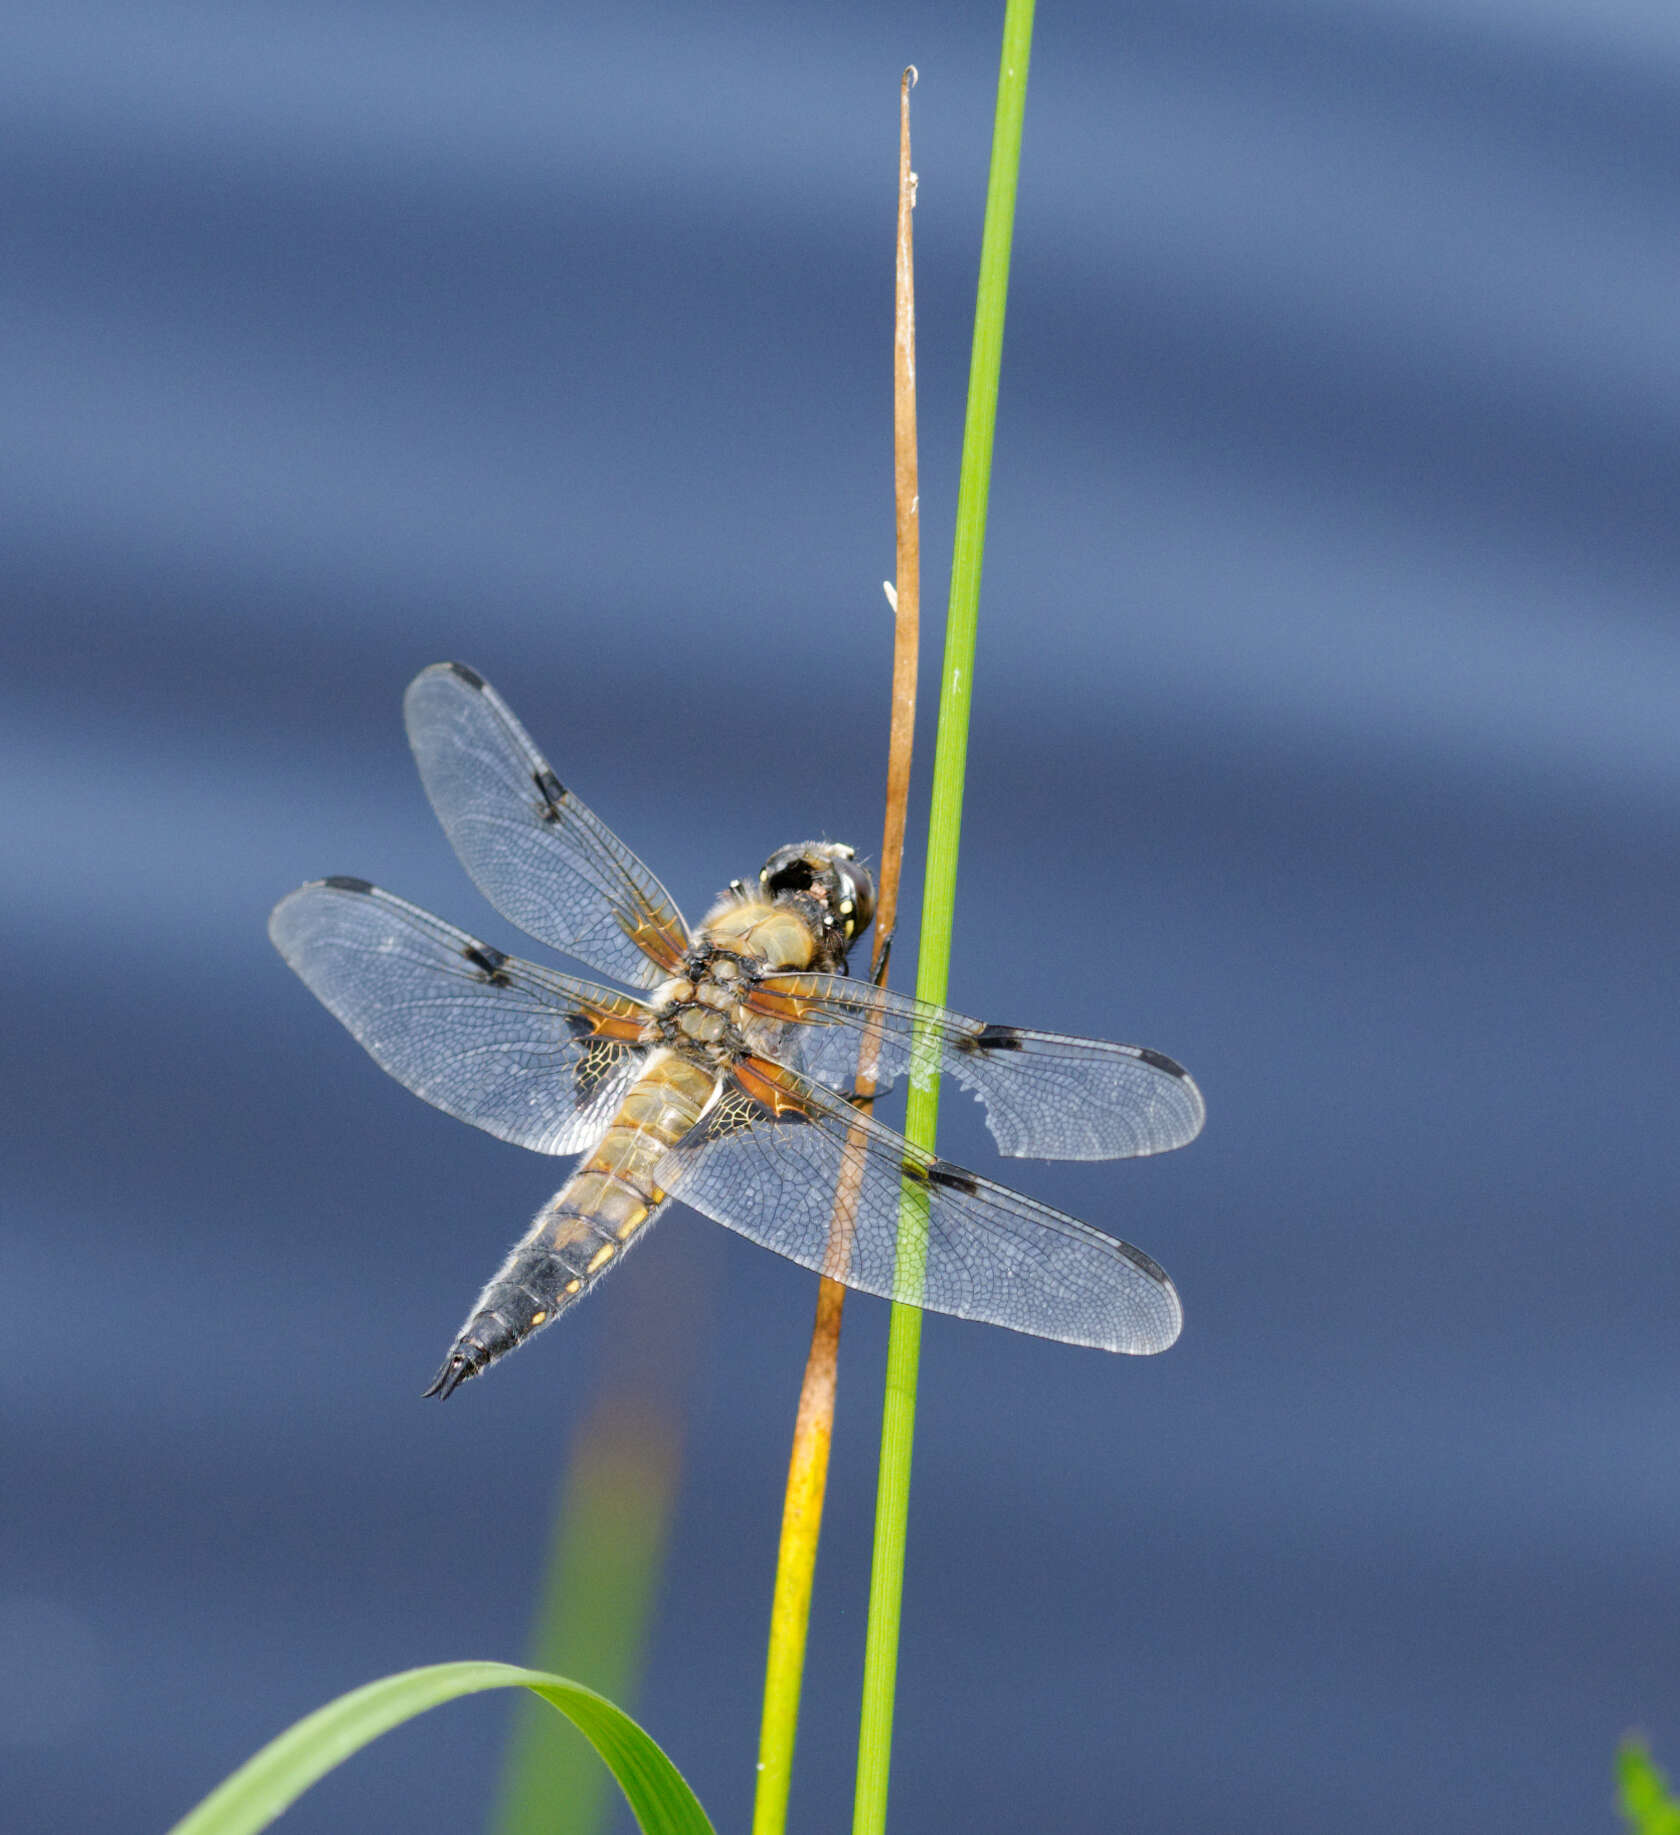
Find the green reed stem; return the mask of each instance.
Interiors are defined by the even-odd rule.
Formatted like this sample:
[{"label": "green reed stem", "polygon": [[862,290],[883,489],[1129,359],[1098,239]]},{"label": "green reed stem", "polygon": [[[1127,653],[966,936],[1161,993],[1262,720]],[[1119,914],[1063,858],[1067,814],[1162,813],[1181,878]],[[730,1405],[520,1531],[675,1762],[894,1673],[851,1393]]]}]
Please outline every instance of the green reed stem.
[{"label": "green reed stem", "polygon": [[[938,720],[916,994],[941,1005],[947,996],[972,678],[1015,205],[1034,8],[1033,0],[1007,0],[981,255]],[[922,1314],[914,1305],[894,1303],[888,1351],[854,1814],[854,1835],[885,1835]],[[910,1079],[906,1131],[911,1141],[931,1149],[935,1143],[939,1088],[937,1073],[917,1065]],[[908,1198],[901,1236],[899,1287],[905,1293],[919,1290],[922,1231]]]}]

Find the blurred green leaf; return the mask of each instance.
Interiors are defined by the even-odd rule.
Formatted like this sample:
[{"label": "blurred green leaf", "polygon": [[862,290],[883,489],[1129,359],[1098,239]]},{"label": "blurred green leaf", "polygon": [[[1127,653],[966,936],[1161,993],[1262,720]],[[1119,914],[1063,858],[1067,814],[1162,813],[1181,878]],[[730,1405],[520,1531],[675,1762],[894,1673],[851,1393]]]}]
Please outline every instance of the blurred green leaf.
[{"label": "blurred green leaf", "polygon": [[715,1835],[710,1822],[679,1772],[647,1732],[604,1697],[562,1677],[494,1662],[459,1662],[419,1668],[381,1679],[342,1696],[303,1719],[256,1754],[179,1823],[170,1835],[247,1835],[266,1827],[316,1781],[375,1738],[421,1713],[458,1697],[494,1688],[524,1686],[546,1700],[584,1733],[617,1779],[646,1835]]},{"label": "blurred green leaf", "polygon": [[1680,1835],[1680,1806],[1671,1793],[1667,1778],[1655,1764],[1644,1741],[1636,1736],[1627,1736],[1619,1747],[1616,1763],[1621,1811],[1634,1835]]},{"label": "blurred green leaf", "polygon": [[[575,1676],[613,1702],[634,1703],[644,1662],[665,1552],[678,1465],[676,1425],[646,1401],[633,1415],[621,1404],[595,1410],[576,1443],[565,1479],[530,1656],[532,1668]],[[600,1835],[615,1812],[608,1777],[584,1742],[557,1724],[536,1698],[525,1694],[518,1700],[492,1835]]]}]

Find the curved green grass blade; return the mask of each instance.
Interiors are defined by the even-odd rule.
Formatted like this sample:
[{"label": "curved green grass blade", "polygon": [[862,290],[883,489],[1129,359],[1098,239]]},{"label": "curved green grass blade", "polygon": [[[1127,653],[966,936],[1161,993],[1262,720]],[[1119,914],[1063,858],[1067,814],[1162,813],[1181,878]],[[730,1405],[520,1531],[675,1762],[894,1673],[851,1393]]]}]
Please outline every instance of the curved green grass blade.
[{"label": "curved green grass blade", "polygon": [[251,1835],[267,1826],[316,1781],[371,1741],[419,1714],[455,1698],[494,1688],[524,1686],[550,1703],[588,1738],[619,1782],[645,1835],[716,1835],[685,1780],[648,1733],[604,1697],[563,1677],[495,1662],[455,1662],[401,1672],[352,1691],[304,1718],[262,1749],[174,1827],[170,1835]]}]

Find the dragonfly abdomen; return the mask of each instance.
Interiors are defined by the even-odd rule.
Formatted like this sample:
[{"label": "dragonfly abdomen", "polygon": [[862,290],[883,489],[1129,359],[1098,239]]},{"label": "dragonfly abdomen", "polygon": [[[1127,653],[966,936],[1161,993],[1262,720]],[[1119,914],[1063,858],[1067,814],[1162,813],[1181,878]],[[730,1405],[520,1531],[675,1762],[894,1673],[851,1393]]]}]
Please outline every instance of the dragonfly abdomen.
[{"label": "dragonfly abdomen", "polygon": [[543,1209],[480,1296],[427,1394],[441,1399],[558,1316],[619,1259],[666,1201],[652,1174],[665,1153],[697,1122],[716,1088],[717,1073],[677,1053],[657,1051],[590,1156]]}]

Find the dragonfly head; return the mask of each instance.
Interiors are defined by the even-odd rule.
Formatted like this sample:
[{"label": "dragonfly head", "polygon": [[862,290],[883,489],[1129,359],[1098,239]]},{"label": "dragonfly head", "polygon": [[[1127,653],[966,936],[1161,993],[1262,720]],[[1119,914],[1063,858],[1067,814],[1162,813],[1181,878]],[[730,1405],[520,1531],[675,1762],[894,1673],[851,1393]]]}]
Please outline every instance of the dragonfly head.
[{"label": "dragonfly head", "polygon": [[771,897],[792,893],[811,894],[824,904],[830,919],[848,946],[869,926],[875,911],[875,890],[871,874],[849,845],[815,841],[785,846],[770,856],[758,878]]}]

